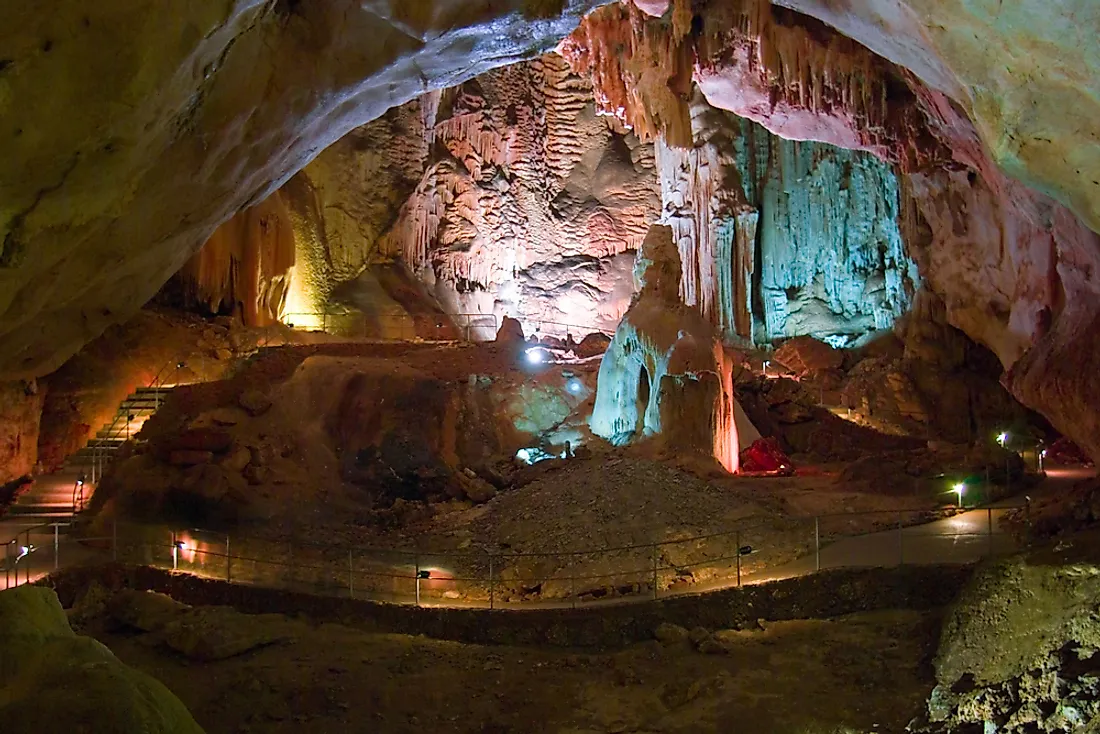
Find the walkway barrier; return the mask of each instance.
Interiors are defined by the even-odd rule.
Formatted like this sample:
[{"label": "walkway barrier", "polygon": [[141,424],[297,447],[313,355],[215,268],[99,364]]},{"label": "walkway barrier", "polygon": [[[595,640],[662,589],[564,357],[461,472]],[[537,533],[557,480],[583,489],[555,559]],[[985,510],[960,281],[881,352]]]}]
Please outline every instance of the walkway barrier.
[{"label": "walkway barrier", "polygon": [[321,332],[346,338],[388,341],[490,341],[495,338],[498,322],[496,315],[476,313],[410,315],[406,314],[376,314],[370,315],[360,312],[318,312],[288,312],[282,315],[283,324],[295,330]]},{"label": "walkway barrier", "polygon": [[1018,549],[1017,536],[1000,522],[1011,509],[1025,537],[1031,517],[1027,503],[1011,506],[989,506],[968,510],[941,509],[893,510],[747,521],[732,529],[705,534],[651,530],[648,534],[664,536],[661,540],[615,547],[545,553],[519,553],[492,547],[454,551],[379,548],[232,535],[202,529],[174,530],[159,526],[113,523],[106,527],[53,522],[28,529],[3,545],[4,589],[39,579],[62,567],[115,561],[178,571],[239,584],[401,604],[499,609],[576,607],[595,604],[630,603],[811,574],[828,568],[879,567],[907,564],[964,564]]}]

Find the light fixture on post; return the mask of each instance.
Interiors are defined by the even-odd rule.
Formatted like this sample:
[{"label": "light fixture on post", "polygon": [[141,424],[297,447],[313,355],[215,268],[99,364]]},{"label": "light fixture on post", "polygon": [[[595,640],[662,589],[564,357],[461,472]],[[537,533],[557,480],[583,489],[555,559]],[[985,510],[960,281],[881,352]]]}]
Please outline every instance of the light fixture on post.
[{"label": "light fixture on post", "polygon": [[997,435],[996,440],[999,446],[1005,448],[1009,438],[1009,435],[1007,431],[1002,431]]},{"label": "light fixture on post", "polygon": [[959,482],[953,485],[951,491],[957,495],[957,507],[962,510],[963,504],[963,497],[967,486],[963,482]]}]

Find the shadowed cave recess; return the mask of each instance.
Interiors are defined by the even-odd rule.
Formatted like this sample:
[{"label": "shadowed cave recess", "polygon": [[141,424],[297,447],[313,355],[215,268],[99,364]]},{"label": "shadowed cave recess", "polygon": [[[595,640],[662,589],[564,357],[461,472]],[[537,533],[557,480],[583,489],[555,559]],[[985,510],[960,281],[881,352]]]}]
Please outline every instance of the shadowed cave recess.
[{"label": "shadowed cave recess", "polygon": [[[730,716],[752,724],[746,732],[1083,732],[1100,721],[1094,661],[1099,633],[1091,611],[1100,492],[1100,12],[1086,0],[233,0],[0,6],[0,540],[7,588],[46,542],[27,529],[61,522],[81,562],[54,560],[58,598],[0,591],[0,620],[52,619],[50,634],[83,651],[69,627],[105,642],[121,658],[117,716],[143,718],[145,707],[172,712],[164,731],[350,731],[360,716],[378,716],[379,731],[717,731]],[[604,632],[622,653],[604,653],[567,663],[547,657],[545,674],[563,687],[519,702],[519,689],[501,692],[501,704],[465,703],[449,718],[435,698],[418,713],[378,687],[363,702],[334,703],[338,688],[307,695],[273,673],[254,703],[227,706],[172,678],[183,657],[224,673],[220,681],[253,678],[260,654],[277,668],[281,647],[353,631],[299,630],[284,617],[254,626],[256,640],[228,654],[195,652],[194,638],[241,622],[235,612],[103,587],[137,585],[135,572],[93,575],[77,567],[122,560],[225,582],[322,596],[498,611],[619,605],[786,580],[807,621],[774,598],[773,623],[703,613],[688,604],[640,618],[655,629]],[[808,688],[806,709],[760,710],[754,680],[733,678],[748,658],[796,688],[806,680],[786,659],[804,659],[819,633],[838,659],[837,690]],[[819,573],[826,566],[898,566],[871,593]],[[601,688],[586,668],[598,655],[620,655],[621,691]],[[0,715],[36,727],[30,694],[3,694]],[[888,658],[895,689],[866,697],[868,661]],[[556,635],[496,640],[509,667],[514,644],[605,645]],[[913,563],[945,574],[938,595],[910,587]],[[484,671],[499,671],[497,654],[450,630]],[[399,666],[369,673],[377,680],[410,675]],[[709,682],[678,693],[670,676]],[[119,537],[145,555],[119,557]],[[568,697],[577,713],[567,714],[551,700]]]}]

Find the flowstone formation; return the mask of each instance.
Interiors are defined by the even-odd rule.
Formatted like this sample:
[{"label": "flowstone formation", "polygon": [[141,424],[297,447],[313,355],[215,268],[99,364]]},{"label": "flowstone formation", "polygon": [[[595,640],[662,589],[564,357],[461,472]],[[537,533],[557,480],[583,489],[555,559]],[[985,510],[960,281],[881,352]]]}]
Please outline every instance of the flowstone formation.
[{"label": "flowstone formation", "polygon": [[[309,326],[326,307],[349,308],[382,322],[412,320],[425,311],[449,321],[447,314],[509,315],[557,336],[596,328],[611,331],[629,302],[632,256],[660,209],[653,145],[642,143],[612,118],[597,116],[589,81],[572,72],[561,56],[553,54],[495,70],[457,86],[431,92],[350,133],[323,153],[270,199],[224,224],[177,279],[195,300],[213,304],[239,300],[234,294],[250,287],[266,294],[276,308],[259,311]],[[283,251],[281,232],[293,230],[288,262],[274,263]],[[412,280],[402,288],[393,267],[406,269]],[[385,334],[384,322],[374,331]]]},{"label": "flowstone formation", "polygon": [[[843,10],[811,0],[789,4],[814,14],[867,45],[855,43],[813,19],[766,3],[677,2],[613,5],[592,13],[560,49],[576,69],[589,71],[605,113],[617,115],[646,140],[661,135],[674,147],[692,145],[689,100],[693,80],[711,105],[753,119],[786,138],[821,141],[874,153],[900,167],[902,227],[923,282],[945,303],[948,322],[994,352],[1006,371],[1004,382],[1011,392],[1095,455],[1100,455],[1100,397],[1094,382],[1083,377],[1098,357],[1100,318],[1100,239],[1085,223],[1094,224],[1095,187],[1083,179],[1081,163],[1094,154],[1096,116],[1079,117],[1095,105],[1099,64],[1094,44],[1081,33],[1100,22],[1095,10],[1070,1],[1051,8],[1026,0],[996,19],[964,2],[945,0],[910,9],[907,3],[863,2]],[[1003,36],[1035,55],[992,68],[981,50]],[[1042,95],[1076,102],[1072,113],[1061,118],[1039,101]],[[1069,70],[1055,48],[1084,63]],[[1037,191],[1009,178],[998,165],[1038,187]],[[1016,72],[1039,80],[1041,84],[1026,84]],[[1076,150],[1057,154],[1072,139]],[[1057,201],[1070,202],[1083,220]],[[1033,59],[1049,62],[1040,73]],[[1051,131],[1065,132],[1057,144]]]},{"label": "flowstone formation", "polygon": [[681,292],[686,304],[696,305],[727,339],[764,343],[806,334],[842,346],[870,332],[886,329],[907,312],[920,277],[906,250],[898,181],[892,167],[871,155],[819,143],[784,140],[748,120],[713,108],[697,93],[691,108],[692,145],[681,149],[658,137],[657,159],[661,177],[664,222],[672,226],[684,265]]},{"label": "flowstone formation", "polygon": [[683,304],[678,294],[681,272],[680,261],[670,226],[656,225],[651,228],[638,255],[635,273],[637,292],[601,362],[596,399],[590,423],[593,432],[618,445],[656,435],[665,448],[710,454],[728,471],[737,471],[739,452],[760,437],[738,406],[733,390],[732,361],[710,325],[695,308]]}]

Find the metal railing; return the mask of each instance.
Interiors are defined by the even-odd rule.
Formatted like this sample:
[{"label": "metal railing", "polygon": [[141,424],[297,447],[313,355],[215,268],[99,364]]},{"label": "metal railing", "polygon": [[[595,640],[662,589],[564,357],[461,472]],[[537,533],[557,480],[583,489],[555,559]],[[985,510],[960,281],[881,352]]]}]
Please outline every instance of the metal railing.
[{"label": "metal railing", "polygon": [[539,607],[560,608],[598,604],[638,602],[809,574],[827,569],[933,563],[967,563],[1016,549],[1016,540],[995,522],[1007,510],[1024,509],[1027,528],[1031,523],[1028,503],[1003,508],[874,511],[747,522],[729,530],[613,547],[543,553],[512,552],[495,547],[464,551],[381,548],[231,535],[199,529],[181,530],[114,522],[107,532],[86,532],[70,523],[50,523],[25,530],[4,546],[5,588],[35,580],[64,566],[115,561],[156,567],[246,585],[403,604],[500,609]]},{"label": "metal railing", "polygon": [[317,311],[284,313],[281,318],[283,324],[295,330],[322,332],[344,337],[389,341],[414,341],[418,340],[435,341],[489,341],[495,337],[499,318],[494,314],[473,313],[409,315],[366,314],[357,312]]},{"label": "metal railing", "polygon": [[[102,477],[107,463],[116,448],[107,448],[111,441],[120,439],[127,442],[130,438],[130,427],[133,417],[129,410],[120,407],[113,421],[106,430],[105,435],[100,436],[98,431],[93,438],[95,442],[92,453],[91,484],[96,485]],[[163,401],[163,392],[170,375],[176,374],[187,365],[179,359],[173,359],[161,367],[148,384],[139,387],[154,390],[154,403],[158,409]],[[76,490],[74,488],[74,507],[76,506],[75,501]],[[129,401],[129,394],[123,402]],[[79,493],[83,500],[83,491]]]}]

